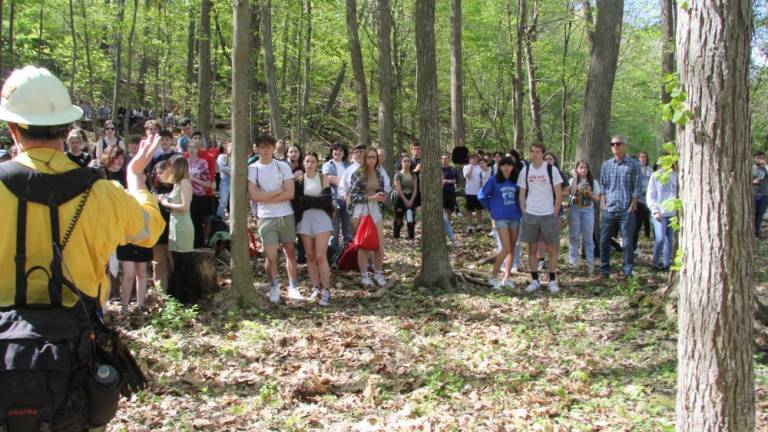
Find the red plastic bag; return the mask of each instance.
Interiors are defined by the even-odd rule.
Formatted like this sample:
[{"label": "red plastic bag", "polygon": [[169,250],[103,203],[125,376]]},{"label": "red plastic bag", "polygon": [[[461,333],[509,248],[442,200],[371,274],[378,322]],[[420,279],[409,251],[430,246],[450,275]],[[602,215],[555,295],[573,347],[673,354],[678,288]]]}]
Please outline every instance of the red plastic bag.
[{"label": "red plastic bag", "polygon": [[354,242],[360,249],[372,251],[379,249],[380,243],[376,226],[370,214],[363,216],[355,236]]},{"label": "red plastic bag", "polygon": [[353,240],[345,244],[343,251],[339,255],[335,265],[336,268],[344,271],[357,270],[358,265],[357,258],[358,247]]}]

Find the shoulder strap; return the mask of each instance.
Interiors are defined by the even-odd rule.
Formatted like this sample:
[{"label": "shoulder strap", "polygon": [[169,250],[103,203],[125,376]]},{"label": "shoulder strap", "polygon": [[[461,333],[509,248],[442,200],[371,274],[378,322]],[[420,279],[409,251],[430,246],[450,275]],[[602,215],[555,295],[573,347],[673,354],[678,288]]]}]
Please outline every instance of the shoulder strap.
[{"label": "shoulder strap", "polygon": [[[16,282],[15,305],[20,306],[26,305],[28,275],[32,272],[44,268],[36,266],[26,272],[26,222],[27,205],[29,201],[48,206],[50,211],[50,220],[52,236],[53,259],[50,265],[49,287],[50,306],[60,306],[62,302],[62,285],[67,283],[63,275],[62,266],[63,252],[80,216],[93,184],[102,177],[97,170],[86,168],[78,169],[59,174],[44,174],[27,167],[17,162],[10,161],[0,164],[0,181],[18,198],[16,252],[15,260],[16,268],[15,274]],[[67,229],[63,241],[60,240],[58,206],[81,194],[83,194],[74,216]]]},{"label": "shoulder strap", "polygon": [[553,166],[547,163],[547,171],[551,186],[552,188],[553,202],[553,204],[556,199],[556,195],[554,187],[553,172]]}]

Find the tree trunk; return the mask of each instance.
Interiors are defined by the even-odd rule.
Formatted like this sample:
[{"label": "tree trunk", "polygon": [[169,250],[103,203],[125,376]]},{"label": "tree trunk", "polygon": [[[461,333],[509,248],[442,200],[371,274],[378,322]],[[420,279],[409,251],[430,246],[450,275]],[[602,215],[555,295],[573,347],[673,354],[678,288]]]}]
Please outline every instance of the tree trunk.
[{"label": "tree trunk", "polygon": [[196,23],[194,9],[190,4],[189,13],[189,20],[187,38],[187,53],[186,76],[186,87],[185,116],[190,118],[191,114],[191,108],[190,110],[193,88],[196,81],[194,70],[195,46],[195,29]]},{"label": "tree trunk", "polygon": [[263,98],[262,86],[259,82],[259,58],[261,54],[262,41],[260,30],[261,20],[260,9],[257,5],[251,8],[251,20],[250,24],[251,40],[250,56],[251,66],[251,86],[250,109],[249,107],[250,115],[249,124],[251,125],[249,142],[253,142],[251,139],[259,134],[259,121]]},{"label": "tree trunk", "polygon": [[592,168],[593,174],[598,177],[606,147],[609,142],[609,135],[608,124],[611,113],[611,99],[617,64],[620,45],[624,0],[602,1],[597,13],[597,21],[594,32],[589,34],[592,41],[591,59],[580,124],[580,137],[577,147],[576,160],[587,160]]},{"label": "tree trunk", "polygon": [[245,307],[255,304],[258,300],[253,285],[252,266],[248,251],[247,223],[248,203],[246,188],[247,180],[247,161],[250,150],[249,129],[249,83],[251,78],[250,61],[250,51],[251,29],[250,24],[251,14],[248,0],[236,0],[232,2],[233,12],[232,77],[232,164],[231,202],[230,225],[231,251],[232,287],[239,298],[239,303]]},{"label": "tree trunk", "polygon": [[282,120],[282,112],[278,95],[277,88],[271,29],[271,0],[262,0],[261,5],[261,31],[262,35],[265,61],[264,67],[267,90],[269,95],[269,101],[272,133],[275,137],[280,139],[285,137]]},{"label": "tree trunk", "polygon": [[370,133],[367,88],[360,44],[358,33],[358,26],[356,0],[346,0],[346,22],[348,35],[348,39],[352,65],[355,81],[355,90],[357,94],[358,113],[357,114],[357,132],[359,136],[359,143],[369,147],[371,143]]},{"label": "tree trunk", "polygon": [[462,11],[461,0],[451,0],[451,128],[453,145],[457,146],[464,137],[465,133],[464,117],[463,78],[462,35]]},{"label": "tree trunk", "polygon": [[197,122],[197,129],[201,132],[206,143],[210,143],[211,101],[211,22],[210,18],[211,6],[211,0],[201,0],[200,26],[198,35],[199,45],[198,86],[199,95],[198,99]]},{"label": "tree trunk", "polygon": [[310,75],[311,71],[311,52],[312,30],[312,0],[306,0],[306,19],[307,25],[304,50],[304,61],[303,84],[302,95],[301,102],[299,106],[299,133],[298,135],[300,143],[305,143],[305,139],[306,117],[309,104],[309,99],[311,79]]},{"label": "tree trunk", "polygon": [[12,70],[15,66],[15,44],[14,40],[15,20],[15,0],[10,0],[9,25],[8,34],[9,66],[8,70]]},{"label": "tree trunk", "polygon": [[[113,89],[112,108],[111,112],[113,122],[117,122],[117,117],[120,100],[120,87],[121,71],[122,41],[122,26],[124,18],[125,6],[125,0],[118,0],[118,4],[119,6],[117,18],[118,24],[115,36],[116,41],[115,66],[115,76]],[[128,122],[128,115],[126,114],[123,122]]]},{"label": "tree trunk", "polygon": [[571,0],[566,0],[568,9],[569,17],[564,26],[563,43],[563,51],[561,69],[561,89],[562,93],[561,116],[561,154],[560,159],[563,169],[565,163],[569,161],[568,152],[569,137],[568,128],[568,104],[570,93],[567,81],[567,61],[572,24],[573,8]]},{"label": "tree trunk", "polygon": [[[129,90],[132,89],[133,48],[138,9],[138,0],[134,0],[131,24],[128,41],[127,52],[126,79]],[[125,99],[129,104],[135,100],[130,95]],[[125,132],[127,135],[128,131],[128,123],[126,123]],[[143,103],[143,100],[139,99],[139,104]],[[138,79],[141,83],[141,78]]]},{"label": "tree trunk", "polygon": [[3,17],[3,0],[0,0],[0,78],[4,77],[3,62],[3,60],[2,55],[4,46],[3,43],[2,31]]},{"label": "tree trunk", "polygon": [[216,10],[214,14],[214,19],[216,30],[218,40],[221,53],[221,56],[224,61],[230,61],[231,57],[226,46],[220,22],[219,15]]},{"label": "tree trunk", "polygon": [[532,43],[537,39],[537,24],[539,13],[539,0],[534,0],[531,24],[529,27],[526,23],[527,17],[524,9],[520,16],[523,18],[523,25],[525,29],[524,50],[527,66],[529,89],[529,95],[532,125],[532,134],[535,142],[543,143],[543,138],[541,122],[541,109],[537,89],[536,66],[533,58],[532,49]]},{"label": "tree trunk", "polygon": [[[674,45],[675,41],[675,13],[677,6],[675,0],[661,0],[661,8],[662,6],[661,19],[662,47],[662,77],[675,72],[675,49]],[[663,125],[662,138],[663,142],[670,142],[675,140],[675,124],[671,121],[665,121]],[[670,95],[666,90],[664,85],[661,86],[661,99],[662,103],[669,103],[670,99]]]},{"label": "tree trunk", "polygon": [[[86,12],[86,8],[84,0],[80,0],[80,5],[82,21],[83,25],[82,30],[84,41],[86,56],[86,66],[88,70],[88,79],[91,84],[87,86],[91,104],[95,102],[94,85],[92,56],[91,55],[91,43],[89,33],[89,23]],[[2,5],[0,0],[0,12],[2,9]],[[0,76],[2,76],[2,72],[0,68]],[[0,21],[2,21],[1,14],[0,16]],[[96,115],[91,118],[95,119]],[[0,47],[0,53],[2,50]]]},{"label": "tree trunk", "polygon": [[69,89],[70,95],[75,95],[75,85],[77,69],[77,39],[75,26],[74,19],[74,13],[73,0],[68,0],[69,18],[69,24],[71,33],[72,43],[72,59],[71,70],[70,85]]},{"label": "tree trunk", "polygon": [[285,94],[287,89],[288,61],[288,55],[289,35],[290,11],[291,10],[287,9],[284,21],[283,32],[283,36],[282,47],[283,45],[281,68],[281,75],[280,94]]},{"label": "tree trunk", "polygon": [[335,104],[342,85],[343,84],[346,72],[347,62],[343,61],[340,69],[328,98],[324,112],[325,114],[329,114],[332,110]]},{"label": "tree trunk", "polygon": [[678,309],[678,365],[676,427],[680,431],[753,431],[755,426],[755,406],[753,356],[753,316],[754,301],[751,177],[750,163],[751,152],[749,102],[750,47],[752,28],[752,2],[748,0],[714,0],[706,2],[690,2],[689,7],[679,15],[680,30],[677,34],[677,68],[694,118],[677,131],[680,174],[679,190],[682,202],[681,239],[684,266],[680,279]]},{"label": "tree trunk", "polygon": [[[515,70],[512,83],[513,87],[513,145],[516,150],[522,154],[524,138],[523,107],[523,97],[524,99],[522,76],[523,78],[522,59],[523,53],[522,46],[522,42],[525,36],[525,28],[526,0],[517,0],[517,19],[515,37],[511,44],[514,48]],[[508,4],[508,19],[511,23],[511,6]],[[510,30],[510,38],[512,33]]]},{"label": "tree trunk", "polygon": [[394,162],[395,158],[394,149],[394,104],[391,49],[390,39],[391,33],[391,13],[389,0],[378,0],[378,46],[379,50],[378,69],[379,91],[379,110],[378,114],[379,122],[378,128],[380,145],[384,150],[385,155],[384,166],[391,178],[393,178]]},{"label": "tree trunk", "polygon": [[455,276],[451,269],[442,222],[443,214],[441,181],[442,173],[439,162],[441,152],[438,110],[437,75],[434,28],[435,0],[416,0],[415,15],[415,34],[417,66],[417,102],[420,131],[419,139],[422,147],[422,161],[427,161],[420,176],[422,199],[422,263],[420,272],[415,282],[416,286],[451,289],[455,286]]}]

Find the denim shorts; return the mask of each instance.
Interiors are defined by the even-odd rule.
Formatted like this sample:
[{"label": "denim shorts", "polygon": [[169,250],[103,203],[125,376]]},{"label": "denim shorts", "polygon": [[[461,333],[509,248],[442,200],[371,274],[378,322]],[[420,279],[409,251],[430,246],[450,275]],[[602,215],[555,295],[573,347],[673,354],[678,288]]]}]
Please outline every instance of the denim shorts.
[{"label": "denim shorts", "polygon": [[501,219],[497,220],[494,220],[496,229],[504,228],[511,229],[518,229],[519,225],[519,221],[518,220],[506,219]]}]

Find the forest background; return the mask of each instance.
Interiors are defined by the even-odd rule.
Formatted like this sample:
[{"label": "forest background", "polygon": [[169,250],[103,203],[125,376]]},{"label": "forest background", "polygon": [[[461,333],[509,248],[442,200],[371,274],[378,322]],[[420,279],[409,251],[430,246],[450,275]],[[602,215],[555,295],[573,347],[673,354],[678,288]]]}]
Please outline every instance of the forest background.
[{"label": "forest background", "polygon": [[[201,0],[0,0],[1,22],[0,72],[4,77],[12,68],[27,64],[43,65],[62,78],[77,99],[98,105],[112,105],[117,96],[117,106],[153,108],[156,114],[169,109],[196,119],[198,109]],[[356,95],[348,44],[344,2],[333,0],[272,1],[271,8],[271,37],[276,69],[275,79],[287,135],[304,140],[355,142]],[[569,0],[527,0],[525,39],[530,42],[530,56],[523,59],[522,81],[523,142],[531,142],[533,133],[529,75],[533,69],[544,143],[558,154],[574,157],[590,57],[584,2]],[[520,18],[517,0],[464,0],[462,7],[463,28],[464,110],[467,143],[472,147],[497,150],[514,148],[514,47]],[[654,161],[663,144],[659,102],[662,80],[661,65],[662,43],[659,0],[626,0],[609,131],[629,136],[633,151],[646,150]],[[416,57],[414,41],[413,1],[392,0],[392,56],[396,146],[404,147],[417,136],[416,95]],[[232,17],[230,1],[215,0],[211,2],[211,122],[225,127],[230,120]],[[754,148],[768,148],[768,87],[768,1],[756,0],[751,79],[752,140]],[[447,150],[451,148],[450,59],[450,1],[436,2],[436,42],[441,136]],[[360,42],[368,90],[372,136],[376,140],[376,109],[378,102],[376,1],[357,1]],[[261,25],[265,9],[253,2],[251,23],[253,79],[251,97],[251,117],[254,128],[270,121],[262,52],[264,41]],[[117,71],[118,51],[121,62]]]}]

